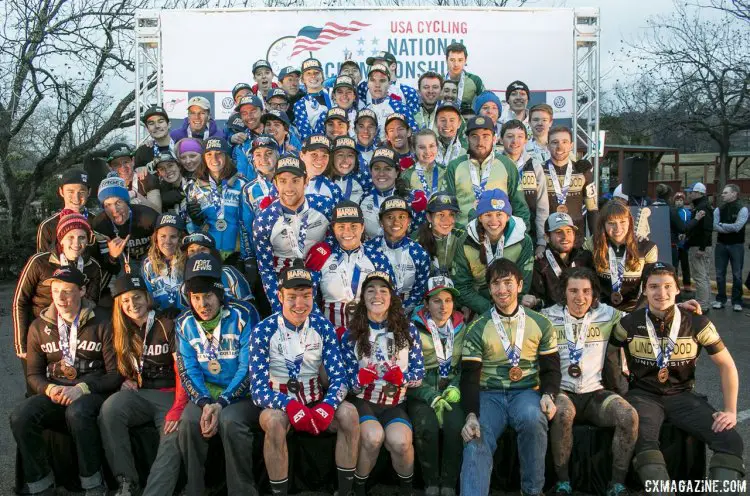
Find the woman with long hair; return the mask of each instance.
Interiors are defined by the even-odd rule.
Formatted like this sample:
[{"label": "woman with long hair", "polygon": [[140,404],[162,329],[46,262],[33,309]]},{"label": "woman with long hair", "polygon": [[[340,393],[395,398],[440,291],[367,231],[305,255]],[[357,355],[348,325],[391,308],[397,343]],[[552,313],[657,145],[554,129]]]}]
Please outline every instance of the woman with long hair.
[{"label": "woman with long hair", "polygon": [[180,140],[175,144],[175,152],[179,163],[183,169],[183,176],[188,179],[192,179],[196,170],[203,160],[204,145],[203,141],[197,138],[188,137]]},{"label": "woman with long hair", "polygon": [[177,426],[187,399],[181,387],[175,364],[176,352],[173,320],[155,313],[154,302],[146,288],[145,282],[139,275],[125,274],[115,282],[113,293],[114,300],[111,329],[119,373],[125,379],[119,391],[105,401],[98,417],[106,456],[119,487],[118,495],[139,493],[138,477],[128,429],[153,422],[161,435],[156,458],[152,466],[144,494],[155,495],[172,494],[178,479],[181,461],[177,435]]},{"label": "woman with long hair", "polygon": [[183,281],[183,274],[185,262],[185,253],[179,248],[185,228],[184,224],[180,218],[172,214],[161,214],[157,219],[148,254],[143,263],[142,274],[146,284],[146,288],[153,298],[155,309],[161,311],[167,311],[171,317],[175,318],[179,311],[185,308],[181,303],[180,292],[180,287]]},{"label": "woman with long hair", "polygon": [[252,251],[249,234],[241,221],[245,208],[251,208],[241,201],[243,187],[248,183],[247,179],[237,172],[236,166],[228,153],[228,147],[224,139],[212,137],[207,140],[202,162],[195,171],[195,183],[189,188],[187,209],[191,219],[188,231],[193,232],[200,231],[207,232],[215,239],[217,248],[225,262],[230,255],[239,256],[243,260],[251,257]]},{"label": "woman with long hair", "polygon": [[593,237],[592,246],[594,267],[601,283],[601,291],[600,300],[622,311],[630,312],[636,308],[640,294],[640,282],[643,269],[646,264],[656,262],[658,258],[658,247],[649,240],[637,241],[635,233],[634,220],[628,206],[618,201],[610,201],[600,211]]},{"label": "woman with long hair", "polygon": [[459,211],[458,203],[456,197],[445,192],[437,192],[430,197],[427,205],[426,214],[427,221],[420,226],[416,233],[412,235],[429,255],[431,262],[431,275],[450,275],[457,247],[463,242],[466,231],[456,226],[456,215]]},{"label": "woman with long hair", "polygon": [[419,387],[425,374],[419,335],[414,325],[409,323],[400,299],[394,289],[390,275],[381,271],[372,271],[365,279],[362,286],[362,296],[351,317],[349,329],[342,337],[342,354],[352,387],[348,399],[357,409],[360,417],[360,446],[355,475],[355,489],[358,495],[363,491],[383,444],[390,453],[393,466],[398,476],[402,492],[410,494],[412,484],[414,460],[414,449],[412,443],[412,426],[403,404],[408,387]]},{"label": "woman with long hair", "polygon": [[344,199],[359,203],[363,197],[371,192],[372,186],[372,182],[369,175],[366,171],[360,169],[360,163],[354,139],[347,136],[337,137],[333,142],[333,148],[331,158],[332,164],[331,177],[335,185],[339,187],[343,194]]}]

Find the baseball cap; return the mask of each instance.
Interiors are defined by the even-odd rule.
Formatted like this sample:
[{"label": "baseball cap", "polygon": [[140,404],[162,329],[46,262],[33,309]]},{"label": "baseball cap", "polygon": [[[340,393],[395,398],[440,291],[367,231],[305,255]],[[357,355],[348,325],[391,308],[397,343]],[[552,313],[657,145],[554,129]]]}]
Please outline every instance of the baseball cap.
[{"label": "baseball cap", "polygon": [[221,260],[212,254],[198,253],[189,258],[186,263],[184,279],[185,283],[185,288],[187,292],[201,293],[214,292],[220,297],[223,295],[223,285],[221,281],[222,269],[222,265]]},{"label": "baseball cap", "polygon": [[239,112],[241,107],[245,105],[251,105],[257,108],[263,109],[263,104],[260,98],[257,95],[251,94],[245,96],[241,98],[238,104],[234,108],[235,112]]},{"label": "baseball cap", "polygon": [[355,120],[355,125],[361,119],[368,118],[372,119],[377,126],[378,122],[377,114],[373,110],[369,109],[362,109],[357,112]]},{"label": "baseball cap", "polygon": [[313,280],[312,273],[306,268],[301,260],[296,259],[289,268],[288,266],[280,272],[280,282],[279,287],[286,289],[300,287],[313,287]]},{"label": "baseball cap", "polygon": [[289,172],[299,177],[306,177],[306,165],[298,158],[292,155],[288,155],[281,158],[277,163],[277,167],[274,176],[275,177],[282,173]]},{"label": "baseball cap", "polygon": [[229,117],[226,123],[226,128],[227,128],[234,132],[245,132],[246,126],[240,115],[236,112]]},{"label": "baseball cap", "polygon": [[315,70],[323,72],[322,66],[321,62],[317,59],[313,58],[309,58],[302,62],[301,71],[303,73],[309,70]]},{"label": "baseball cap", "polygon": [[452,279],[444,275],[428,278],[427,291],[425,295],[426,299],[431,297],[443,291],[447,291],[454,296],[458,296],[460,293],[454,286]]},{"label": "baseball cap", "polygon": [[153,105],[148,108],[144,113],[141,119],[144,125],[145,125],[150,117],[156,116],[160,116],[164,117],[169,122],[169,117],[166,111],[162,106],[158,105]]},{"label": "baseball cap", "polygon": [[323,149],[330,150],[331,144],[330,139],[324,135],[320,134],[315,134],[308,136],[304,141],[302,147],[302,151],[307,151],[317,149]]},{"label": "baseball cap", "polygon": [[252,87],[250,84],[246,83],[238,83],[233,87],[232,92],[232,96],[233,100],[236,97],[237,93],[243,90],[247,90],[252,91]]},{"label": "baseball cap", "polygon": [[301,71],[292,66],[288,66],[281,69],[278,75],[278,80],[281,81],[288,75],[293,74],[301,75]]},{"label": "baseball cap", "polygon": [[403,198],[396,196],[390,196],[384,200],[380,207],[379,216],[383,217],[382,216],[389,212],[394,211],[404,211],[411,215],[411,211],[407,202]]},{"label": "baseball cap", "polygon": [[444,191],[440,191],[431,195],[426,208],[427,212],[432,213],[436,213],[441,211],[448,210],[455,212],[459,212],[460,210],[456,196],[450,194]]},{"label": "baseball cap", "polygon": [[266,101],[269,101],[271,98],[278,97],[284,98],[287,102],[289,101],[289,97],[286,91],[282,88],[271,88],[267,93],[266,97]]},{"label": "baseball cap", "polygon": [[387,272],[383,271],[376,270],[369,273],[365,278],[362,285],[362,294],[364,294],[364,291],[369,284],[376,280],[380,280],[386,283],[389,288],[392,292],[394,290],[392,281],[391,277]]},{"label": "baseball cap", "polygon": [[200,96],[196,96],[189,99],[187,106],[188,109],[193,106],[197,106],[205,110],[211,110],[211,106],[209,101],[207,98]]},{"label": "baseball cap", "polygon": [[195,244],[211,249],[215,249],[216,247],[215,242],[213,238],[210,234],[200,232],[196,232],[189,235],[184,236],[181,241],[181,249],[186,250],[191,244]]},{"label": "baseball cap", "polygon": [[268,61],[264,59],[260,59],[253,64],[252,68],[252,72],[254,75],[256,71],[261,68],[267,68],[271,70],[273,73],[273,69],[272,67]]},{"label": "baseball cap", "polygon": [[678,283],[678,278],[677,274],[676,269],[673,265],[663,262],[657,262],[646,264],[644,268],[642,273],[641,284],[644,286],[651,274],[657,271],[666,271],[670,273],[674,278],[676,283]]},{"label": "baseball cap", "polygon": [[505,212],[508,216],[512,216],[512,208],[507,193],[499,189],[493,189],[482,192],[477,205],[476,214],[479,216],[485,213],[495,211]]},{"label": "baseball cap", "polygon": [[506,101],[508,101],[511,93],[516,90],[521,90],[525,91],[528,97],[530,97],[530,90],[527,84],[519,80],[517,80],[510,83],[506,89]]},{"label": "baseball cap", "polygon": [[261,134],[256,137],[252,142],[252,150],[263,147],[270,148],[278,151],[278,144],[275,139],[271,135],[265,134]]},{"label": "baseball cap", "polygon": [[334,139],[332,147],[332,151],[335,152],[339,150],[349,149],[356,152],[356,145],[355,140],[348,136],[341,136]]},{"label": "baseball cap", "polygon": [[460,107],[457,103],[450,101],[440,101],[436,107],[435,116],[437,116],[440,112],[445,111],[452,111],[456,112],[461,117],[461,111]]},{"label": "baseball cap", "polygon": [[401,121],[408,129],[409,125],[405,115],[401,113],[391,113],[386,117],[384,127],[387,127],[389,123],[395,120]]},{"label": "baseball cap", "polygon": [[162,213],[157,217],[154,228],[154,232],[163,227],[173,227],[179,231],[185,231],[185,224],[183,220],[175,214],[169,213]]},{"label": "baseball cap", "polygon": [[381,147],[374,150],[369,165],[370,169],[376,162],[383,162],[395,168],[397,167],[396,156],[395,151],[389,148]]},{"label": "baseball cap", "polygon": [[178,163],[177,159],[170,151],[165,153],[160,153],[154,160],[154,167],[158,168],[161,164],[169,162]]},{"label": "baseball cap", "polygon": [[343,109],[339,107],[335,107],[328,109],[325,119],[325,122],[336,119],[340,120],[348,124],[349,120],[348,119],[347,112]]},{"label": "baseball cap", "polygon": [[466,134],[468,135],[471,131],[479,129],[484,129],[491,130],[494,134],[495,130],[495,125],[490,118],[483,116],[476,116],[468,120],[466,127]]},{"label": "baseball cap", "polygon": [[84,171],[80,169],[68,169],[61,174],[59,180],[59,186],[70,184],[80,184],[88,186],[88,174]]},{"label": "baseball cap", "polygon": [[131,145],[124,143],[116,143],[107,148],[107,162],[111,162],[117,158],[124,157],[132,157],[134,153],[134,149]]},{"label": "baseball cap", "polygon": [[578,230],[574,223],[572,218],[569,214],[560,212],[555,212],[549,215],[545,223],[545,232],[549,233],[555,231],[564,227],[570,227],[576,231]]},{"label": "baseball cap", "polygon": [[211,137],[205,142],[204,153],[205,154],[211,151],[220,151],[228,154],[229,147],[226,142],[223,138],[215,137]]},{"label": "baseball cap", "polygon": [[87,277],[79,270],[75,266],[70,265],[64,266],[57,268],[50,277],[43,281],[43,285],[50,285],[54,281],[58,281],[75,284],[80,287],[86,286],[87,281]]},{"label": "baseball cap", "polygon": [[386,75],[387,79],[391,77],[390,71],[386,65],[382,64],[376,64],[371,66],[368,72],[368,78],[372,73],[376,72],[380,72]]},{"label": "baseball cap", "polygon": [[281,121],[286,129],[289,129],[290,125],[289,119],[286,113],[278,110],[272,109],[267,112],[261,116],[261,123],[266,124],[270,120],[276,120]]},{"label": "baseball cap", "polygon": [[347,222],[364,223],[364,219],[363,212],[359,204],[350,200],[342,200],[334,207],[331,220],[332,223],[340,222],[342,223]]},{"label": "baseball cap", "polygon": [[692,192],[696,192],[704,194],[706,194],[707,190],[705,185],[701,182],[696,182],[690,187],[690,191]]},{"label": "baseball cap", "polygon": [[132,274],[123,274],[115,280],[112,292],[112,297],[115,298],[124,293],[134,290],[139,290],[148,291],[147,287],[144,280],[141,276]]},{"label": "baseball cap", "polygon": [[333,88],[334,93],[337,88],[344,87],[349,88],[356,91],[354,84],[354,80],[349,76],[344,75],[342,76],[338,76],[335,81]]},{"label": "baseball cap", "polygon": [[395,57],[391,52],[381,51],[376,54],[367,58],[365,63],[370,67],[378,61],[384,61],[389,64],[392,63],[396,63],[397,61]]}]

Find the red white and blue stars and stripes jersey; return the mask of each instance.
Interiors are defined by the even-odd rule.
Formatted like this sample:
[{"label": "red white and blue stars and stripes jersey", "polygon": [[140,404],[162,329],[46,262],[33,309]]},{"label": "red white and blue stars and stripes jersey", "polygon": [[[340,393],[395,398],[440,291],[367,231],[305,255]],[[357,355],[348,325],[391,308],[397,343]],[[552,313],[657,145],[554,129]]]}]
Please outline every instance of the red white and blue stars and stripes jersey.
[{"label": "red white and blue stars and stripes jersey", "polygon": [[230,301],[224,304],[220,310],[222,314],[220,324],[213,332],[213,337],[220,339],[216,356],[222,368],[218,374],[211,374],[208,365],[210,359],[203,342],[205,338],[204,332],[192,311],[185,311],[175,320],[175,332],[178,339],[178,371],[185,390],[192,401],[201,407],[213,401],[206,382],[224,388],[216,401],[225,406],[238,399],[249,396],[250,378],[248,373],[250,341],[251,331],[259,321],[258,313],[252,305],[246,302]]},{"label": "red white and blue stars and stripes jersey", "polygon": [[357,142],[355,146],[358,156],[360,170],[364,171],[370,178],[369,169],[369,163],[371,159],[375,149],[377,148],[377,136],[374,141],[370,146],[366,147],[362,145]]},{"label": "red white and blue stars and stripes jersey", "polygon": [[[258,267],[266,294],[274,311],[281,311],[281,306],[276,295],[278,288],[278,274],[285,267],[290,265],[295,258],[304,259],[310,248],[315,244],[325,240],[327,233],[334,204],[332,199],[324,196],[306,194],[304,204],[295,212],[282,206],[280,200],[276,200],[256,217],[253,228]],[[302,249],[300,249],[300,229],[306,223],[306,233]]]},{"label": "red white and blue stars and stripes jersey", "polygon": [[[336,243],[332,249],[332,253],[320,270],[320,285],[323,302],[323,314],[338,328],[345,324],[345,304],[353,299],[360,300],[361,287],[367,274],[376,270],[387,272],[394,281],[395,277],[389,261],[383,253],[371,246],[363,245],[350,252],[344,250]],[[358,266],[359,277],[356,289],[352,288],[355,272]]]},{"label": "red white and blue stars and stripes jersey", "polygon": [[343,198],[342,190],[329,178],[319,174],[318,176],[311,178],[305,190],[305,195],[318,195],[325,196],[332,199],[334,201],[334,205],[340,202]]},{"label": "red white and blue stars and stripes jersey", "polygon": [[[420,97],[418,91],[413,87],[396,82],[391,82],[388,90],[391,98],[401,102],[407,111],[403,113],[411,117],[420,111]],[[358,84],[357,95],[361,102],[367,102],[368,87],[366,78]]]},{"label": "red white and blue stars and stripes jersey", "polygon": [[[354,139],[356,139],[355,126],[355,121],[358,109],[358,101],[354,100],[352,107],[346,110],[349,124],[348,135]],[[312,134],[326,134],[325,129],[325,119],[319,119],[317,125]],[[334,102],[332,107],[339,107]]]},{"label": "red white and blue stars and stripes jersey", "polygon": [[344,199],[359,203],[364,196],[370,193],[373,188],[372,182],[369,173],[361,169],[356,172],[351,172],[344,176],[335,176],[334,183],[341,191]]},{"label": "red white and blue stars and stripes jersey", "polygon": [[390,243],[383,237],[378,237],[366,242],[365,246],[370,250],[379,251],[384,254],[390,263],[393,272],[395,276],[394,283],[397,292],[403,301],[404,306],[408,315],[413,309],[421,303],[427,288],[427,282],[430,275],[430,258],[426,251],[415,241],[406,236],[395,243]]},{"label": "red white and blue stars and stripes jersey", "polygon": [[[255,179],[249,182],[243,189],[242,193],[243,201],[250,206],[251,210],[257,215],[259,211],[259,205],[262,199],[267,196],[277,197],[277,191],[275,186],[272,181],[270,181],[260,174]],[[252,225],[246,225],[246,229],[250,232],[252,231]]]},{"label": "red white and blue stars and stripes jersey", "polygon": [[413,117],[413,112],[410,113],[403,101],[396,99],[393,95],[375,100],[368,93],[364,103],[364,108],[370,109],[377,115],[378,123],[378,139],[384,142],[386,138],[385,129],[385,123],[388,116],[394,113],[398,113],[404,115],[407,121],[408,126],[413,132],[417,132],[418,128]]},{"label": "red white and blue stars and stripes jersey", "polygon": [[[360,202],[360,206],[362,210],[365,221],[365,239],[371,239],[383,235],[383,232],[379,216],[380,206],[385,199],[395,194],[395,188],[382,192],[373,186],[369,193],[364,194]],[[426,211],[418,212],[411,211],[412,217],[408,231],[409,235],[416,231],[426,220]],[[416,190],[410,190],[409,197],[405,199],[409,204],[414,198],[414,194]]]},{"label": "red white and blue stars and stripes jersey", "polygon": [[[278,323],[281,313],[277,312],[265,319],[253,329],[249,348],[250,362],[249,368],[252,379],[252,398],[256,405],[263,408],[285,409],[289,401],[295,399],[305,405],[322,399],[336,409],[348,392],[348,380],[336,335],[332,324],[318,313],[312,312],[308,318],[308,327],[300,371],[297,378],[300,383],[300,391],[296,394],[289,392],[286,384],[290,378],[282,350],[286,332],[294,334],[293,338],[298,339],[296,332],[289,323],[285,323],[286,330],[280,330]],[[319,371],[322,363],[324,367],[329,381],[328,391],[324,391],[321,384]]]},{"label": "red white and blue stars and stripes jersey", "polygon": [[[385,357],[400,368],[404,377],[404,383],[392,397],[388,397],[382,390],[386,383],[382,378],[386,371],[385,366],[379,366],[375,351],[377,345],[383,350],[387,349],[389,340],[393,343],[393,333],[377,324],[370,322],[370,339],[372,351],[371,357],[363,355],[362,359],[358,359],[358,346],[351,340],[349,331],[345,332],[341,340],[341,349],[350,387],[357,397],[372,403],[391,406],[401,404],[406,398],[406,391],[408,387],[420,387],[424,374],[424,364],[419,334],[413,323],[409,323],[409,332],[413,340],[412,347],[397,349],[395,357]],[[369,366],[378,371],[378,379],[364,388],[359,384],[358,377],[359,368]]]},{"label": "red white and blue stars and stripes jersey", "polygon": [[315,132],[312,131],[318,126],[318,120],[324,120],[328,109],[332,107],[331,99],[327,91],[324,89],[314,94],[306,94],[297,101],[294,105],[294,123],[297,127],[300,137],[303,141]]}]

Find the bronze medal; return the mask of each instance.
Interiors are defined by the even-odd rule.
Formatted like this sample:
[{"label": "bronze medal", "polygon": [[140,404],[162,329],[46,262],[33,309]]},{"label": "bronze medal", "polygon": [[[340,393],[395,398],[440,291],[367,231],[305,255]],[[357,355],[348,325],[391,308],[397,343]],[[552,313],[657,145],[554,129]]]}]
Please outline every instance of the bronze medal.
[{"label": "bronze medal", "polygon": [[66,363],[62,363],[61,368],[63,374],[66,379],[70,380],[74,380],[77,376],[77,372],[76,368]]},{"label": "bronze medal", "polygon": [[353,300],[346,303],[344,308],[345,310],[345,316],[349,321],[353,316],[357,306],[357,301]]},{"label": "bronze medal", "polygon": [[510,368],[509,373],[509,377],[512,382],[516,382],[520,381],[523,377],[523,373],[522,369],[518,366],[514,366]]},{"label": "bronze medal", "polygon": [[669,378],[669,372],[668,368],[664,367],[659,370],[657,377],[659,382],[663,384],[667,382]]},{"label": "bronze medal", "polygon": [[570,377],[576,378],[580,377],[582,375],[582,371],[579,365],[577,364],[570,364],[568,368],[568,373]]},{"label": "bronze medal", "polygon": [[611,295],[611,301],[615,306],[619,305],[623,302],[623,298],[622,294],[618,291],[617,292],[613,292]]},{"label": "bronze medal", "polygon": [[213,359],[208,361],[208,370],[211,374],[216,375],[217,375],[221,372],[222,368],[220,363],[217,359]]},{"label": "bronze medal", "polygon": [[228,225],[226,220],[224,219],[218,219],[215,224],[216,229],[221,232],[225,231],[227,229]]},{"label": "bronze medal", "polygon": [[390,383],[386,383],[383,387],[382,389],[386,396],[390,398],[394,396],[398,390],[398,387]]},{"label": "bronze medal", "polygon": [[286,384],[288,392],[289,392],[296,395],[301,389],[301,385],[299,381],[295,378],[291,378]]},{"label": "bronze medal", "polygon": [[139,388],[142,388],[143,381],[142,378],[142,374],[138,373],[140,374],[137,374],[137,383]]},{"label": "bronze medal", "polygon": [[439,386],[439,390],[444,390],[449,384],[449,379],[446,377],[440,377],[438,385]]},{"label": "bronze medal", "polygon": [[559,213],[563,213],[567,214],[568,213],[568,209],[567,205],[563,204],[557,206],[556,211]]}]

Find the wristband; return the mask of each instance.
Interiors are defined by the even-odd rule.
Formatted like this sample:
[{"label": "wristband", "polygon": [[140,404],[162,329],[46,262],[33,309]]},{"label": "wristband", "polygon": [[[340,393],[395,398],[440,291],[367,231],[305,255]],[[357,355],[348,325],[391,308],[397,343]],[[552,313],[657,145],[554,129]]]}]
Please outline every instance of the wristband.
[{"label": "wristband", "polygon": [[85,394],[90,394],[91,392],[88,386],[85,382],[81,382],[77,384],[76,383],[76,387],[80,388],[84,395]]},{"label": "wristband", "polygon": [[54,384],[48,384],[45,390],[44,394],[49,397],[50,395],[50,391],[57,386]]}]

